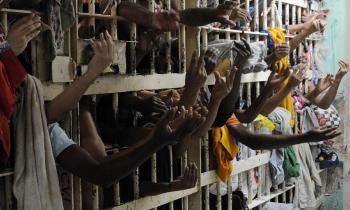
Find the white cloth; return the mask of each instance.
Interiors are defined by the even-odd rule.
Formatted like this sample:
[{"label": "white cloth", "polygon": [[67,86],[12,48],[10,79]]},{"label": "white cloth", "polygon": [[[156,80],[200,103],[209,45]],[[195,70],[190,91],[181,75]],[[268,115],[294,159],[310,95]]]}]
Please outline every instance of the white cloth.
[{"label": "white cloth", "polygon": [[60,127],[58,123],[54,123],[49,125],[49,130],[52,147],[54,157],[56,158],[67,148],[72,145],[74,145],[76,144],[73,140],[69,138],[64,130]]},{"label": "white cloth", "polygon": [[[300,124],[302,133],[305,133],[309,131],[314,129],[319,128],[319,125],[317,117],[313,109],[308,106],[307,106],[302,109],[302,114]],[[321,142],[311,142],[308,144],[313,145],[318,145],[323,143],[323,141],[319,141]]]},{"label": "white cloth", "polygon": [[251,52],[252,52],[251,56],[249,57],[247,61],[243,67],[243,73],[247,73],[264,71],[267,70],[268,66],[266,62],[265,63],[265,58],[267,55],[267,47],[263,41],[260,41],[256,42],[250,43]]},{"label": "white cloth", "polygon": [[296,152],[296,156],[301,168],[300,175],[296,180],[296,190],[297,192],[295,198],[295,202],[299,208],[310,208],[316,206],[316,195],[315,197],[316,186],[318,189],[322,186],[322,182],[317,169],[313,158],[311,153],[309,144],[305,143],[299,144],[294,146],[295,152]]},{"label": "white cloth", "polygon": [[57,172],[52,150],[45,112],[42,86],[39,80],[29,75],[28,75],[24,83],[23,93],[19,98],[21,103],[17,107],[14,118],[15,122],[14,126],[15,128],[14,144],[15,152],[15,164],[14,169],[13,192],[17,202],[17,210],[63,210],[63,203],[60,191]]},{"label": "white cloth", "polygon": [[293,204],[280,203],[272,202],[268,202],[268,204],[267,202],[263,208],[263,210],[294,210]]}]

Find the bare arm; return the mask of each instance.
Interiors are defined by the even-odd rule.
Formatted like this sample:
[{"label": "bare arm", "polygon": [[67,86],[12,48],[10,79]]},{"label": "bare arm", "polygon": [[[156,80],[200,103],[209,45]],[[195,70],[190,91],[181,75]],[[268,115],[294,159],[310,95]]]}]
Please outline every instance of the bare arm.
[{"label": "bare arm", "polygon": [[[308,99],[314,104],[323,109],[328,109],[330,105],[331,105],[335,98],[341,81],[344,76],[346,75],[349,70],[349,65],[347,62],[343,61],[339,61],[339,64],[340,68],[336,75],[335,79],[334,80],[332,79],[328,76],[320,81],[319,83],[313,91],[309,94],[305,96]],[[321,92],[319,91],[318,90],[317,86],[322,85],[324,85],[323,82],[329,83],[330,87],[326,90]],[[312,93],[315,92],[317,93]]]},{"label": "bare arm", "polygon": [[275,89],[275,88],[279,87],[282,83],[284,81],[289,77],[290,73],[289,71],[285,71],[284,74],[279,75],[275,73],[272,72],[265,87],[262,92],[249,108],[245,110],[236,110],[234,111],[235,115],[240,122],[243,123],[249,123],[253,121],[262,110],[267,102],[267,100],[272,94]]},{"label": "bare arm", "polygon": [[[94,49],[95,55],[90,62],[88,66],[88,71],[82,76],[77,79],[68,87],[60,94],[51,101],[47,106],[47,114],[48,124],[57,121],[62,115],[76,107],[81,97],[85,92],[91,84],[97,77],[100,73],[112,63],[114,50],[114,45],[111,37],[107,31],[105,34],[101,33],[100,40],[102,41],[97,41],[92,44]],[[106,41],[105,36],[107,39]]]},{"label": "bare arm", "polygon": [[333,128],[321,130],[319,129],[313,130],[303,134],[295,135],[277,135],[257,134],[250,131],[242,125],[227,125],[228,128],[231,135],[239,139],[239,141],[252,149],[257,150],[271,149],[285,147],[297,144],[309,142],[320,141],[327,139],[331,139],[335,137],[340,135],[341,133],[337,131],[337,128]]},{"label": "bare arm", "polygon": [[[187,114],[181,118],[174,118],[177,111],[176,107],[166,113],[158,123],[149,136],[148,136],[130,148],[107,157],[100,161],[95,160],[87,151],[75,145],[68,148],[58,156],[57,161],[68,171],[92,183],[103,186],[107,186],[126,176],[147,159],[154,153],[167,145],[176,143],[180,140],[187,138],[188,135],[191,135],[191,131],[197,128],[202,123],[202,119],[199,117],[187,115]],[[176,128],[170,126],[170,122],[176,121],[178,124]]]},{"label": "bare arm", "polygon": [[143,140],[134,146],[128,149],[116,154],[111,155],[100,161],[95,160],[87,151],[82,148],[75,145],[68,148],[58,156],[58,161],[65,169],[78,176],[92,183],[102,186],[107,186],[117,181],[131,173],[136,167],[140,165],[155,152],[163,147],[164,145],[156,143],[157,141],[149,137]]}]

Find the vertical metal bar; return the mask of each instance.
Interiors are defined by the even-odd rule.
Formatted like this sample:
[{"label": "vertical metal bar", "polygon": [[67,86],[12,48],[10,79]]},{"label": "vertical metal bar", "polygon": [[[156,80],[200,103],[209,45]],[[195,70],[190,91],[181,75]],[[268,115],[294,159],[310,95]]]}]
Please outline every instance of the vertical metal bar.
[{"label": "vertical metal bar", "polygon": [[[132,23],[131,26],[130,36],[131,40],[130,47],[130,66],[132,76],[137,74],[136,67],[136,44],[137,32],[136,23]],[[132,3],[136,3],[136,0],[131,0]]]},{"label": "vertical metal bar", "polygon": [[[260,26],[259,21],[259,0],[254,0],[254,9],[255,7],[254,12],[254,31],[259,31],[259,24]],[[259,36],[256,36],[256,41],[260,40],[259,39]]]},{"label": "vertical metal bar", "polygon": [[[156,153],[154,153],[151,158],[151,178],[152,182],[156,183],[157,181],[157,160]],[[158,208],[153,208],[153,210],[155,210]]]},{"label": "vertical metal bar", "polygon": [[[182,73],[186,72],[186,32],[185,25],[181,24],[180,27],[179,45],[179,58],[180,56],[179,72]],[[180,9],[183,10],[185,9],[185,0],[180,0]]]},{"label": "vertical metal bar", "polygon": [[[260,199],[262,196],[262,179],[261,181],[262,173],[262,168],[260,165],[257,169],[258,176],[260,181],[258,185],[257,194],[257,199]],[[256,89],[255,100],[257,99],[260,94],[260,82],[256,82],[255,85]],[[261,154],[262,152],[263,151],[259,150],[258,149],[257,154]],[[261,210],[262,210],[262,206],[259,206],[258,209]]]},{"label": "vertical metal bar", "polygon": [[270,6],[271,22],[271,27],[275,28],[276,26],[276,16],[274,7],[275,5],[275,0],[272,0]]},{"label": "vertical metal bar", "polygon": [[[77,210],[81,210],[82,208],[82,198],[81,191],[82,193],[81,184],[81,180],[79,177],[75,176],[74,177],[73,181],[74,187],[74,209]],[[79,106],[78,108],[72,111],[72,134],[73,140],[78,144],[76,145],[80,145],[80,135],[79,116]]]},{"label": "vertical metal bar", "polygon": [[[253,197],[253,193],[252,189],[253,183],[253,170],[255,169],[252,169],[248,171],[248,204],[252,203]],[[251,82],[247,83],[247,105],[248,107],[251,106]],[[251,157],[252,155],[252,151],[249,147],[248,149],[248,157]],[[251,124],[249,124],[248,127],[248,129],[252,130]]]},{"label": "vertical metal bar", "polygon": [[[148,73],[153,74],[155,73],[155,51],[152,49],[150,53],[150,72]],[[148,3],[148,7],[151,12],[154,13],[154,9],[155,5],[154,0],[149,0]]]},{"label": "vertical metal bar", "polygon": [[[294,4],[292,7],[292,25],[295,25],[297,20],[296,11],[297,13],[296,7]],[[292,55],[293,60],[295,61],[297,54],[297,50],[295,50],[297,49],[293,50]]]},{"label": "vertical metal bar", "polygon": [[11,210],[13,209],[12,196],[12,177],[10,176],[5,176],[5,205],[5,209],[7,210]]},{"label": "vertical metal bar", "polygon": [[139,168],[137,168],[133,173],[133,186],[134,198],[135,200],[139,198]]},{"label": "vertical metal bar", "polygon": [[[112,104],[113,110],[113,115],[115,121],[117,118],[118,110],[118,106],[119,100],[118,93],[114,93],[113,96]],[[116,205],[120,205],[121,202],[120,197],[120,189],[119,182],[115,182],[113,186],[114,190],[114,200]],[[113,152],[116,153],[120,151],[116,150]],[[115,37],[114,35],[113,37]],[[113,36],[113,33],[112,34]]]},{"label": "vertical metal bar", "polygon": [[[208,135],[207,133],[204,137],[205,156],[205,163],[204,168],[205,166],[205,172],[209,171],[209,140]],[[210,208],[210,195],[209,186],[205,186],[205,210],[209,210]]]},{"label": "vertical metal bar", "polygon": [[8,27],[8,16],[7,12],[1,12],[1,24],[4,30],[5,37],[6,35],[7,37]]},{"label": "vertical metal bar", "polygon": [[111,10],[112,21],[111,22],[111,35],[113,40],[118,40],[117,25],[117,19],[114,17],[117,17],[117,4],[116,6],[114,2]]},{"label": "vertical metal bar", "polygon": [[[188,155],[186,151],[185,153],[182,160],[183,160],[182,169],[182,173],[183,175],[188,164]],[[189,209],[188,206],[189,208],[188,203],[188,196],[187,196],[182,199],[183,203],[183,208],[184,210],[188,210]]]},{"label": "vertical metal bar", "polygon": [[[249,8],[250,0],[245,0],[246,3],[245,6],[248,13],[249,15]],[[250,22],[247,22],[246,25],[246,30],[250,31]]]},{"label": "vertical metal bar", "polygon": [[[171,73],[172,68],[171,63],[171,38],[172,40],[171,36],[171,32],[167,32],[166,35],[166,43],[167,41],[166,48],[166,58],[167,64],[166,69],[166,73]],[[166,6],[167,10],[171,11],[171,0],[167,0],[166,2]]]},{"label": "vertical metal bar", "polygon": [[[174,180],[173,163],[173,148],[172,146],[168,146],[170,159],[170,180],[171,182]],[[174,204],[175,203],[171,202],[169,204],[169,210],[173,210],[174,208]]]},{"label": "vertical metal bar", "polygon": [[[239,173],[238,176],[238,185],[241,190],[243,186],[243,173]],[[239,90],[240,98],[241,100],[243,96],[243,85],[241,82]],[[243,153],[244,145],[241,152],[242,153]],[[243,155],[241,155],[241,160],[243,159]],[[241,106],[240,108],[242,108]]]},{"label": "vertical metal bar", "polygon": [[221,210],[222,208],[222,204],[220,203],[222,203],[220,186],[221,181],[219,179],[216,183],[216,187],[217,193],[216,198],[217,196],[216,204],[217,210]]},{"label": "vertical metal bar", "polygon": [[267,0],[263,0],[263,29],[267,30],[268,26],[267,19]]},{"label": "vertical metal bar", "polygon": [[290,18],[289,14],[289,10],[290,10],[289,4],[286,4],[285,7],[285,24],[287,27],[288,29],[290,19],[288,18]]},{"label": "vertical metal bar", "polygon": [[[214,0],[214,8],[217,8],[219,4],[219,0]],[[220,38],[218,33],[216,34],[215,35],[215,40],[219,40]]]}]

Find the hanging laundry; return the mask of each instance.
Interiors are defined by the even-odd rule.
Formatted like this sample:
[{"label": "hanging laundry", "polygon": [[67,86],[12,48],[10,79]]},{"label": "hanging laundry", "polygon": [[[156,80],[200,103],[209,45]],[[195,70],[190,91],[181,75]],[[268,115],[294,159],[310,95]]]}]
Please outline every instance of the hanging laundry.
[{"label": "hanging laundry", "polygon": [[26,76],[27,73],[11,49],[10,50],[7,41],[3,38],[5,37],[3,29],[0,24],[0,87],[1,92],[0,93],[0,141],[2,152],[0,148],[0,162],[6,163],[8,159],[10,153],[11,145],[9,127],[9,122],[13,114],[16,101],[15,93],[15,89],[19,86]]},{"label": "hanging laundry", "polygon": [[13,193],[17,203],[17,210],[63,210],[63,203],[61,195],[53,152],[49,133],[44,105],[43,91],[42,84],[34,77],[28,75],[24,83],[24,87],[20,89],[18,95],[19,101],[13,118],[14,124],[14,138],[15,158],[13,182]]},{"label": "hanging laundry", "polygon": [[[217,166],[217,173],[219,177],[223,182],[228,182],[226,181],[230,178],[233,168],[232,164],[231,162],[238,153],[239,152],[239,148],[232,138],[226,125],[225,126],[218,128],[213,128],[212,130],[213,144],[213,151],[216,158]],[[229,124],[233,124],[235,125],[239,124],[238,120],[234,117],[235,118],[231,117],[228,121]]]},{"label": "hanging laundry", "polygon": [[[273,40],[275,46],[276,46],[286,41],[285,35],[282,29],[269,27],[268,30],[272,40]],[[289,93],[283,100],[280,105],[281,107],[285,108],[290,112],[292,117],[291,116],[290,124],[293,128],[294,126],[294,107],[291,93]],[[285,72],[283,71],[289,70],[289,60],[288,56],[285,56],[285,57],[276,62],[272,67],[275,72],[280,73]],[[284,85],[286,85],[288,81],[288,79],[284,81]]]}]

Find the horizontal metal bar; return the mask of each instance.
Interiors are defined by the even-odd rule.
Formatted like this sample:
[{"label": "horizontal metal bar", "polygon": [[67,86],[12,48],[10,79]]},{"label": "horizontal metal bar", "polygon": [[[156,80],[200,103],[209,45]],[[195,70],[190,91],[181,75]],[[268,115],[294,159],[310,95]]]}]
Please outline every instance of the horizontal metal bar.
[{"label": "horizontal metal bar", "polygon": [[[84,95],[91,95],[113,93],[124,92],[137,91],[146,89],[149,90],[153,90],[173,88],[179,88],[184,87],[185,81],[185,74],[178,74],[173,73],[169,74],[164,74],[142,75],[131,76],[129,75],[124,75],[102,76],[96,79],[92,85],[88,89]],[[51,100],[63,91],[67,84],[62,83],[43,82],[45,93],[45,100]]]},{"label": "horizontal metal bar", "polygon": [[272,199],[277,197],[285,192],[286,192],[294,188],[296,186],[294,185],[287,187],[284,189],[280,189],[274,192],[271,192],[271,194],[267,196],[263,196],[259,198],[253,200],[251,204],[248,204],[249,209],[252,209],[265,203],[270,201]]},{"label": "horizontal metal bar", "polygon": [[[242,161],[235,162],[233,168],[234,168],[232,172],[231,176],[234,175],[247,171],[266,164],[269,162],[270,154],[270,152],[265,152],[267,153],[260,154]],[[215,169],[211,171],[202,173],[201,176],[201,187],[215,183],[218,179]]]},{"label": "horizontal metal bar", "polygon": [[13,175],[13,169],[3,169],[5,170],[0,170],[0,177],[10,176]]},{"label": "horizontal metal bar", "polygon": [[150,196],[142,198],[126,203],[122,205],[107,209],[110,210],[131,210],[129,209],[146,210],[151,209],[168,203],[190,195],[195,193],[198,192],[198,188],[192,188],[187,190],[168,192],[170,193],[165,193],[154,196]]}]

